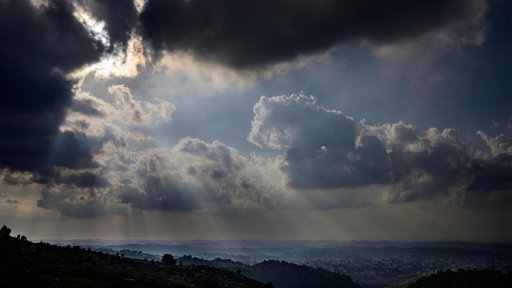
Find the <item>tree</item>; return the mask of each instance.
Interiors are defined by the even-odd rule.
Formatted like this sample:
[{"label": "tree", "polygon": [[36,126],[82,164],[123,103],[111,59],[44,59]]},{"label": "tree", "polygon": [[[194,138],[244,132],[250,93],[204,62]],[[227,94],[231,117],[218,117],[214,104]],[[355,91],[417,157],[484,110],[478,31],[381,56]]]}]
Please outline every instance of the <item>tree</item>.
[{"label": "tree", "polygon": [[0,230],[0,238],[6,238],[10,236],[11,230],[11,229],[4,225]]},{"label": "tree", "polygon": [[167,264],[171,266],[177,265],[176,264],[176,259],[170,254],[166,254],[168,253],[164,254],[161,261],[163,262],[161,263]]}]

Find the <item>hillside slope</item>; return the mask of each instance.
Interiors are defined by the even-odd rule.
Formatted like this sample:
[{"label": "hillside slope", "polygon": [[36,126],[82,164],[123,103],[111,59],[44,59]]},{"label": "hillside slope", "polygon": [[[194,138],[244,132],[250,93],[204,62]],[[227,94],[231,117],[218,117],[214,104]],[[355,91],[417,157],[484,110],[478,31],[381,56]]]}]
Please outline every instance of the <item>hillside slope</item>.
[{"label": "hillside slope", "polygon": [[441,271],[431,275],[419,279],[414,283],[409,285],[408,288],[428,288],[432,287],[441,288],[456,288],[460,287],[471,288],[478,288],[482,287],[491,288],[507,288],[512,287],[512,274],[503,272],[496,270],[492,270],[468,270],[450,271],[452,270]]},{"label": "hillside slope", "polygon": [[328,270],[290,263],[283,261],[274,261],[276,260],[265,261],[251,266],[238,262],[227,259],[219,259],[209,260],[201,259],[189,256],[178,258],[178,261],[184,265],[203,265],[235,271],[239,271],[242,274],[248,277],[264,283],[271,283],[277,288],[307,288],[311,287],[322,288],[329,288],[333,287],[340,288],[357,288],[361,286],[353,282],[349,276],[328,271]]},{"label": "hillside slope", "polygon": [[354,283],[349,276],[335,273],[319,268],[314,268],[306,266],[293,264],[283,261],[264,261],[264,262],[256,264],[246,270],[242,270],[243,274],[251,278],[265,283],[270,282],[277,288],[306,288],[310,287],[323,288],[330,288],[334,287],[341,288],[361,288],[358,284]]},{"label": "hillside slope", "polygon": [[177,288],[220,288],[224,287],[241,288],[256,288],[271,287],[234,272],[203,266],[177,266],[167,265],[160,262],[136,260],[83,249],[77,246],[73,247],[63,247],[42,243],[33,243],[21,237],[16,238],[9,236],[10,229],[3,227],[0,236],[0,288],[21,287],[60,287],[64,288],[71,287],[81,288],[85,287],[108,288],[124,287],[142,288],[149,287],[158,288],[162,287]]}]

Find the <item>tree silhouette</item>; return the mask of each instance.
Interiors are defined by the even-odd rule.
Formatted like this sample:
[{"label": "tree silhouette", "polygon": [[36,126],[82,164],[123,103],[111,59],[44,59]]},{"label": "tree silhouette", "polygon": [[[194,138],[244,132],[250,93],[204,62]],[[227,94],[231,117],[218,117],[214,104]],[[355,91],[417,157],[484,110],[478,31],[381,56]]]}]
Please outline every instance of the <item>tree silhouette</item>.
[{"label": "tree silhouette", "polygon": [[0,238],[6,238],[10,236],[11,230],[11,229],[4,225],[3,226],[0,230]]},{"label": "tree silhouette", "polygon": [[167,264],[171,266],[177,265],[176,264],[176,259],[170,254],[166,254],[168,253],[164,254],[161,261],[163,262],[161,263]]}]

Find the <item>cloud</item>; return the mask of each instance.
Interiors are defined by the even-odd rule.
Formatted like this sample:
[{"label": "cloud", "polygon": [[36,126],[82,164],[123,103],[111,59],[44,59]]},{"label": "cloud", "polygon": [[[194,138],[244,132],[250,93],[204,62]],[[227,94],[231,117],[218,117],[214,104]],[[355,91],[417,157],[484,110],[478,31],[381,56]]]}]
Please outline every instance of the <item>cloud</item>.
[{"label": "cloud", "polygon": [[[105,52],[116,52],[113,47],[119,44],[125,48],[132,34],[132,29],[137,22],[137,13],[133,1],[106,1],[85,0],[72,3],[64,0],[52,0],[36,5],[27,0],[16,1],[8,0],[0,2],[0,36],[3,40],[0,52],[0,92],[3,96],[0,102],[0,167],[16,170],[39,171],[53,165],[66,167],[77,166],[82,167],[93,165],[92,154],[85,145],[87,141],[77,141],[81,136],[77,133],[59,129],[65,120],[68,109],[92,117],[104,117],[104,111],[98,110],[102,104],[93,98],[72,100],[78,83],[69,75],[88,64],[93,63],[105,57]],[[102,21],[106,22],[106,36],[109,40],[108,44],[96,34]],[[88,23],[83,17],[92,19]],[[88,126],[87,122],[82,121],[83,126]]]},{"label": "cloud", "polygon": [[[281,178],[273,177],[266,173],[270,167],[264,167],[265,160],[256,158],[250,159],[242,156],[233,148],[215,140],[210,144],[198,139],[188,138],[182,138],[173,150],[182,154],[182,160],[181,171],[185,171],[190,180],[200,184],[203,190],[208,191],[219,210],[244,211],[263,210],[271,208],[281,201],[284,191],[280,190]],[[213,211],[218,210],[214,206]]]},{"label": "cloud", "polygon": [[457,131],[453,129],[444,129],[443,131],[433,128],[423,132],[417,131],[411,126],[403,123],[375,125],[364,125],[364,133],[375,134],[386,146],[389,155],[392,186],[387,200],[393,202],[412,201],[442,195],[454,197],[454,201],[463,206],[477,206],[475,202],[482,201],[488,202],[489,198],[501,199],[497,201],[490,201],[495,204],[504,203],[502,199],[511,199],[512,183],[510,179],[510,173],[512,166],[510,160],[512,156],[508,148],[512,142],[503,133],[491,138],[481,131],[476,134],[486,141],[487,146],[477,148],[472,146],[471,142],[465,141],[459,137]]},{"label": "cloud", "polygon": [[[364,127],[369,131],[375,132],[385,142],[389,157],[391,183],[396,186],[391,188],[392,192],[388,196],[388,201],[394,202],[413,201],[432,197],[439,194],[452,192],[464,188],[469,177],[468,170],[471,164],[471,158],[465,146],[458,137],[456,131],[452,129],[447,129],[440,131],[434,127],[424,132],[415,131],[415,138],[410,135],[405,137],[398,131],[412,133],[412,127],[403,123],[395,123],[397,124],[380,125]],[[395,132],[387,131],[383,133],[380,129],[386,130],[391,129]],[[383,139],[382,134],[387,135]]]},{"label": "cloud", "polygon": [[[506,126],[496,125],[489,132],[479,131],[476,134],[483,140],[487,146],[486,150],[475,150],[475,156],[469,172],[474,176],[468,188],[470,192],[463,201],[470,206],[478,206],[484,203],[510,203],[512,196],[512,164],[512,125],[509,121]],[[504,193],[498,193],[495,191],[504,191]]]},{"label": "cloud", "polygon": [[79,0],[78,2],[90,12],[92,16],[103,21],[105,21],[108,34],[113,43],[109,48],[111,52],[114,48],[114,43],[119,43],[125,47],[131,36],[132,29],[136,26],[138,14],[135,4],[133,0],[99,1],[101,0]]},{"label": "cloud", "polygon": [[32,179],[33,175],[29,172],[11,171],[8,169],[4,169],[0,171],[0,184],[5,184],[9,185],[14,186],[18,185],[21,186],[32,183]]},{"label": "cloud", "polygon": [[323,188],[352,187],[370,184],[379,183],[386,180],[387,169],[387,155],[382,143],[372,136],[365,136],[360,138],[356,147],[357,128],[354,120],[338,111],[326,109],[317,105],[314,96],[297,95],[293,94],[289,96],[262,97],[254,107],[255,116],[252,122],[252,129],[248,137],[248,141],[260,147],[275,149],[284,149],[285,153],[280,164],[280,169],[288,175],[288,183],[291,187],[300,189]]},{"label": "cloud", "polygon": [[182,138],[167,155],[160,155],[152,153],[145,154],[136,165],[138,180],[128,182],[121,196],[122,202],[129,204],[134,208],[148,210],[190,210],[207,211],[211,213],[223,213],[227,211],[244,211],[263,210],[272,206],[278,185],[275,181],[263,174],[255,163],[239,155],[235,149],[227,146],[218,141],[209,144],[198,139],[188,138]]},{"label": "cloud", "polygon": [[[325,50],[350,39],[365,39],[377,43],[387,43],[416,38],[433,31],[440,31],[454,27],[466,27],[487,8],[482,0],[466,1],[457,0],[443,1],[439,0],[426,2],[418,1],[336,1],[332,0],[318,1],[256,1],[249,4],[228,0],[217,1],[177,0],[170,1],[156,0],[149,0],[140,16],[141,29],[143,37],[151,42],[156,51],[162,50],[191,52],[199,58],[222,63],[237,69],[261,68],[272,64],[295,59],[300,55],[309,54]],[[471,33],[472,29],[467,28],[465,33]]]},{"label": "cloud", "polygon": [[81,188],[66,186],[55,186],[43,189],[41,193],[41,199],[38,199],[37,206],[45,209],[58,211],[61,215],[80,218],[101,216],[102,215],[123,214],[127,211],[126,207],[119,204],[112,198],[113,192],[109,190],[99,192],[98,190],[90,188]]},{"label": "cloud", "polygon": [[501,125],[495,124],[491,132],[496,135],[494,136],[489,134],[484,131],[478,131],[477,134],[486,144],[489,148],[488,153],[482,154],[480,156],[485,158],[494,157],[505,154],[512,155],[512,120],[508,120],[510,121],[505,127],[501,127]]},{"label": "cloud", "polygon": [[196,199],[197,190],[192,187],[185,185],[181,181],[167,177],[159,177],[149,176],[144,179],[144,184],[140,189],[130,188],[124,190],[121,196],[121,202],[124,203],[130,204],[133,208],[145,210],[181,211],[199,210],[202,201],[206,201],[206,199]]},{"label": "cloud", "polygon": [[71,189],[75,187],[84,188],[105,188],[110,186],[108,180],[103,177],[96,171],[79,171],[68,169],[60,169],[48,170],[43,173],[39,174],[31,179],[34,183],[43,184],[49,187],[56,185],[65,185]]},{"label": "cloud", "polygon": [[52,150],[49,154],[48,164],[75,169],[96,167],[97,165],[93,160],[93,151],[87,138],[84,134],[76,133],[70,131],[66,131],[61,133]]},{"label": "cloud", "polygon": [[[293,147],[303,147],[306,149],[316,149],[320,150],[323,145],[333,142],[336,146],[347,147],[353,147],[356,129],[353,119],[342,114],[340,111],[328,110],[317,105],[315,97],[309,96],[293,94],[289,96],[284,96],[268,97],[262,96],[253,109],[255,116],[252,122],[252,129],[247,140],[261,148],[282,149]],[[315,133],[317,137],[300,137],[306,134],[313,136]],[[345,137],[336,137],[341,134]]]},{"label": "cloud", "polygon": [[95,108],[96,104],[95,101],[91,99],[74,99],[74,100],[70,108],[71,110],[72,111],[84,114],[85,115],[96,117],[105,117],[106,115],[96,107]]},{"label": "cloud", "polygon": [[340,111],[330,110],[317,105],[314,97],[300,94],[287,96],[261,97],[254,107],[254,118],[248,141],[260,147],[284,151],[284,155],[280,157],[279,168],[287,177],[287,182],[290,187],[300,189],[351,188],[381,185],[386,193],[386,201],[391,202],[418,201],[444,195],[461,205],[468,205],[472,198],[489,198],[485,193],[493,192],[493,198],[509,198],[512,185],[510,178],[511,165],[510,140],[504,133],[491,138],[482,132],[477,133],[488,144],[482,149],[476,149],[460,139],[455,129],[446,129],[440,131],[434,127],[421,132],[402,122],[391,124],[368,124],[364,121],[357,123],[350,117],[343,115]]},{"label": "cloud", "polygon": [[8,1],[0,1],[0,36],[2,43],[0,50],[0,93],[2,97],[0,101],[0,166],[18,170],[36,170],[42,168],[53,143],[59,137],[68,138],[69,134],[62,135],[58,128],[64,119],[67,108],[71,103],[73,82],[67,79],[65,74],[99,58],[102,52],[97,42],[90,38],[87,32],[75,18],[67,1],[50,1],[48,5],[36,8],[28,1]]},{"label": "cloud", "polygon": [[149,142],[152,140],[151,129],[158,125],[171,122],[175,106],[171,103],[165,100],[157,98],[149,100],[132,94],[131,90],[123,84],[117,85],[107,86],[104,90],[96,91],[97,95],[83,91],[82,89],[77,89],[73,100],[65,121],[61,126],[61,130],[75,131],[75,133],[80,133],[92,139],[96,142],[106,141],[112,138],[125,139],[122,141]]},{"label": "cloud", "polygon": [[142,110],[141,106],[139,102],[134,100],[129,88],[123,85],[115,85],[108,88],[109,93],[115,96],[117,106],[122,107],[122,114],[123,114],[129,117],[126,120],[136,123],[139,123],[143,122],[141,109]]},{"label": "cloud", "polygon": [[512,184],[507,176],[511,168],[506,131],[480,132],[476,135],[484,145],[472,147],[452,129],[439,130],[435,128],[422,131],[402,122],[387,124],[368,124],[364,120],[359,122],[339,111],[327,109],[318,105],[314,96],[299,95],[262,97],[254,108],[255,114],[248,140],[264,149],[283,151],[274,161],[253,155],[249,158],[240,155],[237,150],[218,141],[208,142],[190,137],[182,138],[174,147],[132,147],[124,136],[106,135],[100,140],[81,138],[90,142],[89,147],[97,147],[83,154],[93,153],[96,166],[65,165],[30,180],[45,185],[38,205],[43,208],[58,211],[63,215],[78,217],[123,213],[130,211],[194,211],[199,213],[239,215],[284,209],[289,210],[315,210],[370,206],[376,204],[406,202],[442,201],[466,207],[481,207],[485,205],[502,205],[511,199]]},{"label": "cloud", "polygon": [[[188,197],[186,191],[196,187],[180,180],[170,160],[169,165],[161,166],[162,172],[157,174],[153,169],[151,173],[146,171],[148,163],[154,163],[163,152],[156,148],[150,132],[151,127],[161,122],[169,122],[175,108],[170,102],[154,98],[152,102],[136,99],[129,88],[123,85],[105,86],[104,96],[106,100],[77,88],[65,122],[59,127],[62,130],[49,149],[44,167],[31,175],[29,182],[42,185],[38,207],[57,211],[63,215],[75,217],[91,217],[97,215],[124,213],[132,208],[137,209],[189,210],[198,208]],[[170,203],[163,199],[164,196],[169,198]]]},{"label": "cloud", "polygon": [[154,210],[159,211],[195,211],[200,213],[221,214],[243,214],[268,210],[282,205],[285,194],[279,172],[271,160],[260,158],[255,156],[249,159],[242,156],[234,149],[218,141],[207,143],[201,140],[192,138],[183,138],[172,148],[152,148],[130,149],[121,139],[105,138],[100,144],[101,148],[95,150],[94,157],[99,167],[68,168],[64,167],[55,168],[31,177],[28,182],[42,184],[38,207],[57,211],[63,215],[80,218],[101,215],[125,213],[132,211]]}]

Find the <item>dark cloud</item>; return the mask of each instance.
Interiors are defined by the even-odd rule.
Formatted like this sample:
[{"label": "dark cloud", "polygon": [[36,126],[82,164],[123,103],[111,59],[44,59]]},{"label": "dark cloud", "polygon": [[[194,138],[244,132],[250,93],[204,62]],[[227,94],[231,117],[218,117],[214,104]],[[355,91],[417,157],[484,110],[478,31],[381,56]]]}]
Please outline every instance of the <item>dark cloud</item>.
[{"label": "dark cloud", "polygon": [[0,3],[2,17],[0,17],[2,41],[2,61],[11,64],[21,68],[33,68],[38,72],[49,72],[56,70],[68,72],[88,62],[97,60],[102,51],[96,47],[100,44],[93,42],[88,33],[73,15],[73,9],[69,1],[57,0],[49,1],[48,5],[41,8],[33,7],[30,1],[22,0],[18,1],[10,0],[5,0]]},{"label": "dark cloud", "polygon": [[[380,184],[389,186],[388,201],[393,202],[414,201],[433,197],[442,194],[462,193],[476,199],[490,191],[496,192],[500,195],[506,197],[512,189],[511,175],[512,171],[511,143],[504,133],[491,137],[482,132],[478,133],[487,143],[486,149],[476,151],[461,140],[454,129],[438,130],[434,128],[421,132],[401,122],[393,124],[371,125],[362,122],[355,124],[353,119],[342,114],[338,111],[328,110],[317,105],[313,97],[301,95],[290,96],[262,97],[254,108],[255,115],[248,140],[262,148],[281,149],[286,151],[280,162],[280,168],[285,174],[291,187],[301,189],[341,188],[366,186]],[[466,205],[466,197],[459,197],[459,204]]]},{"label": "dark cloud", "polygon": [[[38,7],[33,6],[29,0],[0,0],[0,38],[2,42],[0,49],[0,135],[0,167],[41,173],[43,179],[51,174],[47,170],[54,166],[76,169],[95,167],[96,163],[92,159],[93,149],[90,140],[82,134],[68,131],[64,132],[59,131],[59,127],[63,122],[68,109],[90,116],[99,117],[104,116],[102,112],[96,108],[92,100],[86,99],[72,101],[74,81],[67,79],[67,74],[87,64],[99,60],[105,49],[100,40],[94,39],[74,15],[74,3],[66,0],[53,0]],[[137,18],[135,7],[132,1],[95,1],[83,0],[81,4],[96,17],[106,21],[111,42],[126,43]]]},{"label": "dark cloud", "polygon": [[80,218],[95,217],[104,215],[119,214],[126,213],[126,209],[121,205],[117,204],[111,196],[111,191],[102,191],[101,195],[95,189],[89,188],[55,187],[44,189],[41,193],[41,199],[38,200],[37,205],[42,208],[57,211],[62,215]]},{"label": "dark cloud", "polygon": [[149,176],[144,180],[144,184],[140,189],[130,188],[123,192],[121,196],[121,202],[131,204],[131,206],[138,209],[151,210],[170,210],[174,211],[195,210],[200,208],[200,203],[206,199],[196,199],[195,197],[196,191],[185,185],[180,181],[167,177],[158,178]]},{"label": "dark cloud", "polygon": [[[136,26],[138,14],[133,0],[117,0],[113,1],[93,0],[80,0],[83,6],[89,10],[95,18],[105,21],[106,25],[106,29],[110,37],[110,40],[114,43],[120,43],[124,46],[130,38],[132,29]],[[113,46],[110,47],[112,50]]]},{"label": "dark cloud", "polygon": [[[388,139],[382,141],[388,143],[387,148],[389,152],[391,183],[397,185],[390,195],[387,201],[394,202],[413,201],[456,190],[462,188],[458,186],[467,186],[468,176],[471,159],[466,146],[462,144],[454,129],[446,129],[440,133],[437,129],[431,129],[426,132],[416,136],[417,140],[412,142],[400,142],[398,135],[386,132]],[[402,123],[381,126],[376,129],[395,129],[406,125]],[[382,133],[372,130],[381,136]]]},{"label": "dark cloud", "polygon": [[353,187],[386,181],[389,169],[387,155],[382,143],[374,137],[368,136],[362,137],[356,147],[357,128],[354,120],[338,111],[328,110],[317,105],[313,96],[297,95],[266,98],[262,96],[254,108],[255,117],[252,123],[252,129],[247,140],[261,147],[285,150],[284,158],[280,166],[281,170],[288,175],[288,184],[293,187],[302,189],[321,188]]},{"label": "dark cloud", "polygon": [[501,154],[490,161],[481,159],[475,160],[471,164],[470,173],[475,176],[468,188],[469,190],[490,192],[491,191],[512,189],[512,155]]},{"label": "dark cloud", "polygon": [[96,103],[91,99],[75,99],[72,104],[70,108],[72,111],[80,113],[88,116],[99,117],[104,117],[106,113],[104,113],[97,108],[95,106]]},{"label": "dark cloud", "polygon": [[162,210],[181,211],[194,210],[202,208],[206,202],[212,201],[207,191],[195,183],[188,181],[166,161],[166,158],[152,153],[141,154],[139,160],[136,164],[133,173],[138,177],[133,181],[123,181],[124,185],[121,188],[120,201],[136,209],[151,210]]},{"label": "dark cloud", "polygon": [[[512,153],[498,153],[500,154],[487,158],[472,159],[470,168],[468,172],[472,176],[463,199],[461,199],[461,204],[468,207],[481,207],[485,205],[492,207],[503,205],[509,209],[512,202]],[[512,145],[512,141],[510,141],[508,145]]]},{"label": "dark cloud", "polygon": [[304,0],[298,1],[281,0],[277,1],[251,1],[250,3],[233,0],[149,0],[140,16],[143,37],[150,41],[156,50],[180,51],[191,52],[200,58],[220,62],[235,68],[258,68],[271,64],[292,59],[300,55],[325,50],[346,40],[357,38],[363,38],[375,42],[387,42],[418,37],[426,33],[442,29],[470,21],[479,16],[485,8],[482,1],[447,0],[424,1],[391,0],[381,1],[359,0],[341,1],[333,0],[311,1]]},{"label": "dark cloud", "polygon": [[66,131],[60,134],[51,151],[49,154],[48,164],[74,169],[78,169],[96,167],[97,165],[92,158],[93,157],[92,148],[85,134]]},{"label": "dark cloud", "polygon": [[43,173],[39,173],[37,176],[32,179],[35,183],[44,184],[49,186],[58,185],[67,185],[68,187],[93,188],[105,188],[110,186],[110,184],[105,178],[100,175],[96,173],[90,172],[80,172],[60,171],[48,170]]},{"label": "dark cloud", "polygon": [[[64,118],[72,97],[72,81],[66,79],[65,74],[85,64],[99,59],[102,52],[101,46],[90,38],[87,32],[72,14],[72,8],[68,1],[55,0],[40,8],[36,8],[28,1],[0,0],[0,38],[2,42],[0,49],[0,120],[0,166],[20,170],[38,170],[44,166],[53,143],[58,138],[68,139],[70,134],[61,134],[58,129]],[[56,165],[73,165],[63,161],[72,161],[57,157]],[[63,146],[62,149],[67,150],[68,146]]]},{"label": "dark cloud", "polygon": [[[121,189],[120,201],[136,209],[151,210],[181,211],[196,210],[206,207],[207,205],[215,202],[213,190],[199,181],[194,181],[191,179],[187,179],[187,173],[182,173],[178,170],[164,157],[150,153],[146,155],[142,155],[133,172],[137,177],[132,181],[126,181],[124,186]],[[179,154],[174,155],[178,158]],[[203,147],[208,150],[207,146]]]},{"label": "dark cloud", "polygon": [[95,173],[89,172],[84,172],[82,173],[78,173],[72,174],[66,177],[64,182],[64,183],[71,184],[75,185],[79,187],[85,187],[104,188],[109,186],[109,184],[107,180],[99,175]]}]

